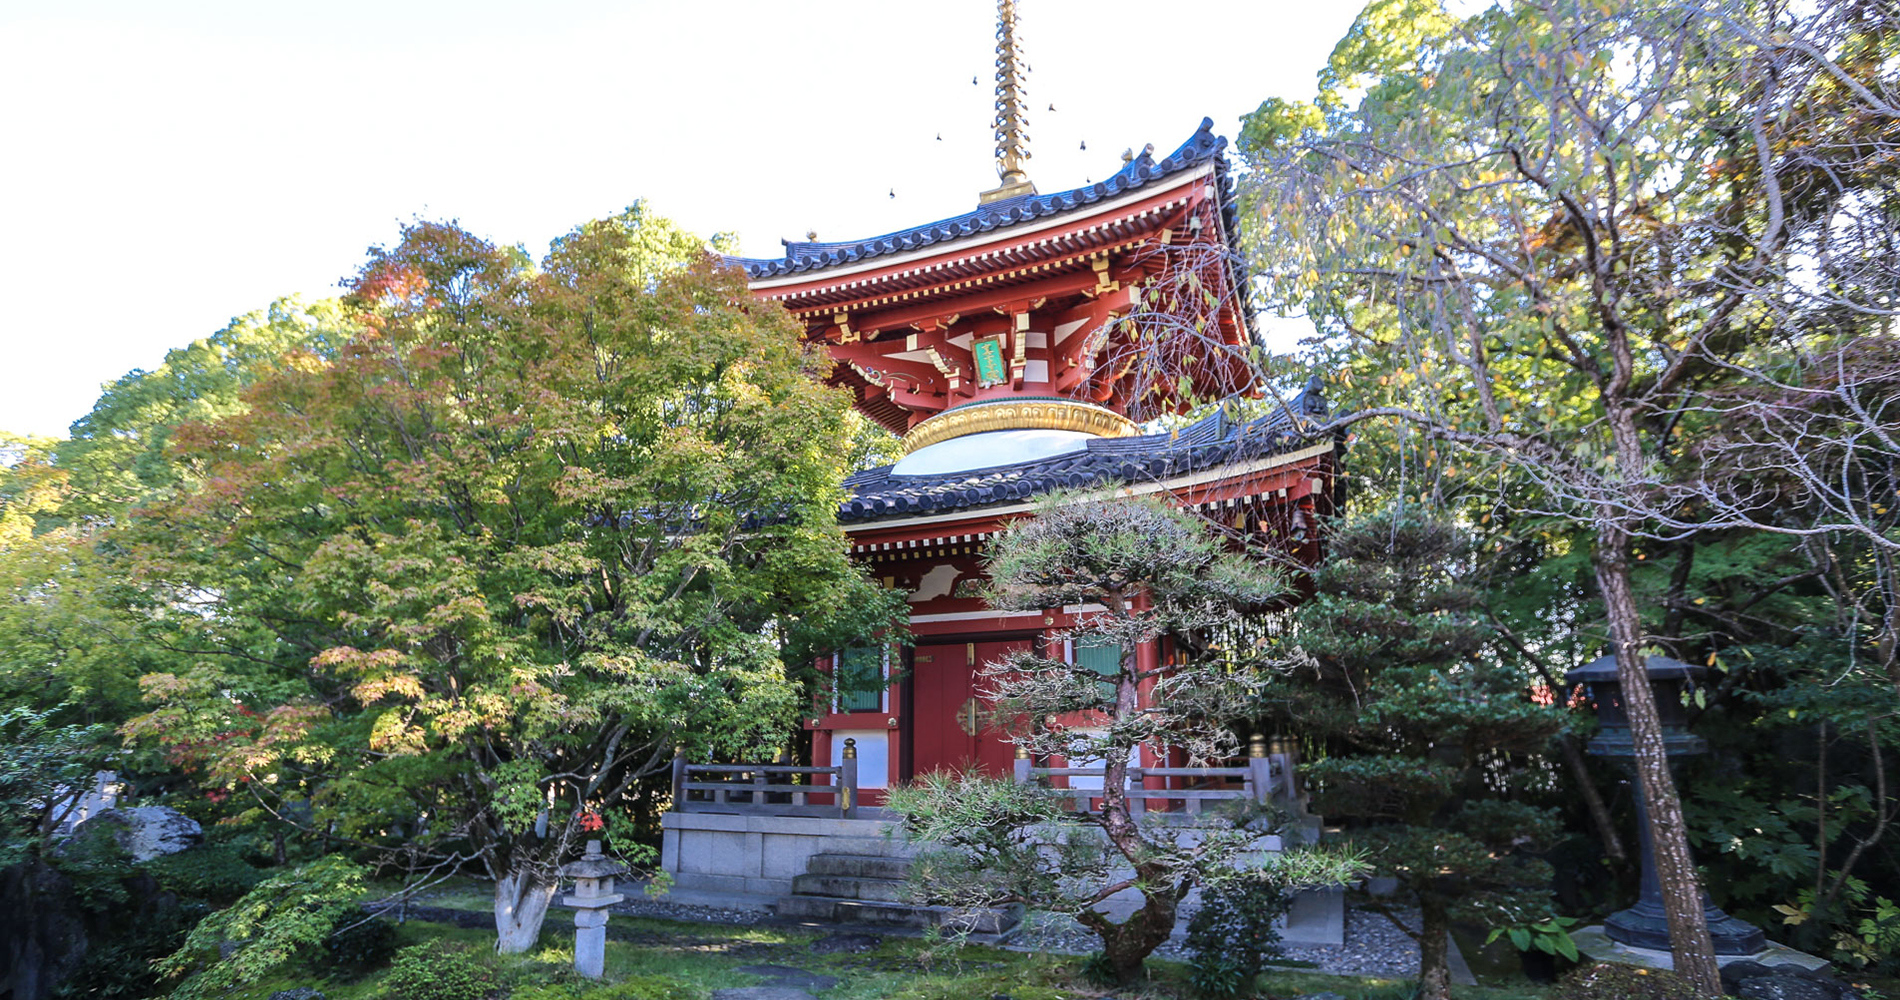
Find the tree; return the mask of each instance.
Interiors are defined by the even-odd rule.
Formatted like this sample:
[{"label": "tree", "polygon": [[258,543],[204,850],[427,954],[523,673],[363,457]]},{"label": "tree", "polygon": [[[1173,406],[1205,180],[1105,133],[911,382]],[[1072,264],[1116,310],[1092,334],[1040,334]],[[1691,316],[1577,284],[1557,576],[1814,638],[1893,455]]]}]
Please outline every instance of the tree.
[{"label": "tree", "polygon": [[493,879],[500,950],[531,947],[555,890],[557,864],[588,835],[621,833],[620,806],[657,793],[674,752],[740,754],[772,746],[799,705],[778,653],[787,631],[886,600],[848,561],[834,518],[847,443],[844,399],[821,382],[829,367],[780,308],[760,304],[689,235],[637,207],[560,239],[539,268],[452,225],[415,223],[396,246],[376,249],[346,296],[359,330],[330,357],[303,351],[245,391],[243,411],[175,430],[173,449],[202,486],[145,507],[128,542],[157,602],[198,611],[208,624],[204,655],[189,668],[143,679],[152,710],[127,728],[201,766],[205,779],[288,821],[290,800],[311,799],[317,833],[367,849],[414,876],[478,863]]},{"label": "tree", "polygon": [[[1594,574],[1629,708],[1678,969],[1710,997],[1720,992],[1683,823],[1643,665],[1644,634],[1631,574],[1645,547],[1714,528],[1769,525],[1708,497],[1750,492],[1723,468],[1706,475],[1692,446],[1722,411],[1711,390],[1785,367],[1777,332],[1787,299],[1817,300],[1802,263],[1847,216],[1861,214],[1869,172],[1884,163],[1892,117],[1846,56],[1891,49],[1891,18],[1867,5],[1820,5],[1804,13],[1745,2],[1647,5],[1554,0],[1494,7],[1460,19],[1429,0],[1379,0],[1335,51],[1315,103],[1265,105],[1247,126],[1266,297],[1275,309],[1307,311],[1331,343],[1351,355],[1352,422],[1384,417],[1407,423],[1531,513],[1587,527]],[[1867,148],[1825,141],[1828,122],[1864,115],[1876,132]],[[1849,294],[1829,314],[1852,313]]]},{"label": "tree", "polygon": [[[1206,524],[1155,499],[1104,499],[1058,494],[1041,502],[1034,517],[1015,522],[996,537],[987,560],[991,606],[1005,612],[1076,605],[1101,607],[1052,640],[1121,650],[1111,673],[1024,650],[985,666],[982,676],[996,716],[1020,751],[1102,763],[1104,770],[1100,812],[1068,814],[1061,799],[1038,789],[970,774],[925,776],[912,789],[892,789],[889,806],[906,816],[908,837],[944,848],[919,860],[924,890],[933,901],[964,905],[1024,904],[1070,914],[1102,938],[1105,963],[1123,984],[1137,979],[1146,956],[1171,935],[1181,900],[1194,886],[1245,877],[1273,878],[1283,885],[1337,884],[1353,876],[1352,858],[1310,850],[1271,855],[1250,876],[1242,863],[1274,829],[1270,818],[1250,813],[1214,818],[1184,837],[1182,827],[1140,822],[1126,793],[1131,759],[1139,746],[1180,748],[1197,767],[1228,758],[1239,748],[1231,725],[1252,715],[1264,674],[1279,665],[1259,658],[1258,647],[1236,641],[1255,610],[1286,593],[1285,577],[1259,554],[1234,551]],[[1156,670],[1141,670],[1135,652],[1141,643],[1188,633],[1200,635],[1206,652]],[[1119,924],[1095,909],[1095,904],[1132,887],[1142,894],[1143,906]]]},{"label": "tree", "polygon": [[1551,919],[1550,866],[1525,850],[1552,841],[1558,827],[1555,811],[1524,801],[1549,780],[1529,764],[1568,723],[1564,708],[1531,698],[1532,678],[1489,657],[1495,637],[1478,616],[1479,594],[1466,580],[1474,566],[1468,540],[1456,527],[1414,505],[1376,512],[1339,525],[1329,537],[1330,559],[1314,574],[1318,593],[1297,610],[1295,637],[1314,665],[1286,679],[1282,723],[1334,751],[1304,766],[1303,777],[1314,790],[1315,808],[1332,822],[1344,822],[1375,873],[1393,877],[1420,909],[1417,931],[1397,922],[1420,943],[1419,997],[1437,1000],[1451,995],[1447,942],[1453,916],[1464,915],[1523,936]]}]

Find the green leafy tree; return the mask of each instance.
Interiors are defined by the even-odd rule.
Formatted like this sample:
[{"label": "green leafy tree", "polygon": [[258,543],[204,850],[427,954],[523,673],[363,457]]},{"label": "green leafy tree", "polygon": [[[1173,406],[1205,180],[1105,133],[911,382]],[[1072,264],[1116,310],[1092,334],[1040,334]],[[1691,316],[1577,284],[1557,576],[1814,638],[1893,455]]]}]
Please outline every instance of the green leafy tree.
[{"label": "green leafy tree", "polygon": [[1552,842],[1558,827],[1555,811],[1528,803],[1526,792],[1542,791],[1547,778],[1528,765],[1569,721],[1562,707],[1533,701],[1529,675],[1487,659],[1485,646],[1494,638],[1477,613],[1479,594],[1464,579],[1471,567],[1469,540],[1447,521],[1427,516],[1415,505],[1345,522],[1330,537],[1331,556],[1314,575],[1318,593],[1298,609],[1296,639],[1314,662],[1284,693],[1287,727],[1336,751],[1305,766],[1302,774],[1314,789],[1315,808],[1332,822],[1351,823],[1350,839],[1366,850],[1372,871],[1395,878],[1421,914],[1417,929],[1398,924],[1420,943],[1419,997],[1437,999],[1451,996],[1447,937],[1455,915],[1511,930],[1529,944],[1529,930],[1550,920],[1549,865],[1526,854],[1522,848]]},{"label": "green leafy tree", "polygon": [[[1348,359],[1339,372],[1355,421],[1386,419],[1411,425],[1430,446],[1455,454],[1520,513],[1565,519],[1583,529],[1636,740],[1639,783],[1651,824],[1677,968],[1710,997],[1720,991],[1682,816],[1644,669],[1645,636],[1633,579],[1644,546],[1733,526],[1797,535],[1861,529],[1819,502],[1797,520],[1778,517],[1777,494],[1828,495],[1799,459],[1829,455],[1796,419],[1794,435],[1756,434],[1736,447],[1709,451],[1742,386],[1772,400],[1757,421],[1821,410],[1814,384],[1789,381],[1841,337],[1863,337],[1892,316],[1892,93],[1893,13],[1880,5],[1825,4],[1799,10],[1744,2],[1637,3],[1558,0],[1493,6],[1459,17],[1432,0],[1377,0],[1337,50],[1314,102],[1268,104],[1248,126],[1255,236],[1270,307],[1312,315],[1326,344]],[[1879,405],[1835,426],[1845,432],[1890,409]],[[1883,492],[1860,490],[1853,495],[1885,508]],[[1826,405],[1855,413],[1853,395]]]},{"label": "green leafy tree", "polygon": [[[1264,836],[1276,832],[1274,818],[1253,812],[1214,816],[1184,837],[1182,826],[1141,822],[1127,795],[1129,771],[1139,746],[1180,747],[1198,767],[1225,760],[1239,751],[1232,725],[1251,716],[1267,673],[1283,665],[1259,660],[1254,646],[1221,639],[1241,633],[1256,609],[1287,592],[1283,574],[1258,553],[1236,552],[1207,524],[1158,500],[1056,495],[1039,504],[1035,517],[1014,522],[994,540],[987,562],[992,607],[1013,612],[1075,605],[1100,607],[1062,636],[1080,647],[1119,647],[1112,672],[1024,651],[985,666],[983,676],[997,717],[1021,751],[1103,763],[1101,810],[1070,814],[1061,798],[1037,788],[970,774],[927,775],[911,789],[892,789],[889,806],[908,817],[907,836],[940,847],[918,863],[923,892],[934,901],[966,906],[1017,903],[1070,914],[1101,937],[1106,967],[1124,984],[1138,979],[1145,958],[1172,934],[1181,900],[1194,886],[1257,877],[1285,885],[1338,884],[1357,871],[1352,857],[1309,849],[1268,855],[1246,871]],[[1169,634],[1198,637],[1205,653],[1157,670],[1142,670],[1135,653],[1140,645]],[[1104,899],[1131,888],[1140,892],[1144,905],[1119,923],[1095,908]],[[1082,728],[1059,723],[1076,713],[1098,721]]]},{"label": "green leafy tree", "polygon": [[617,833],[621,807],[657,793],[676,747],[698,755],[756,752],[778,741],[800,703],[779,655],[791,629],[820,629],[845,609],[890,603],[848,561],[834,517],[848,441],[843,397],[821,383],[829,367],[780,308],[759,304],[687,234],[637,207],[560,239],[539,268],[452,225],[413,224],[396,246],[375,250],[345,299],[360,329],[331,356],[304,351],[246,390],[242,411],[172,432],[172,451],[201,486],[143,507],[128,541],[147,589],[164,606],[197,609],[208,623],[206,653],[189,667],[144,678],[151,709],[127,730],[199,765],[206,780],[288,820],[286,801],[308,797],[329,836],[389,852],[406,871],[442,871],[473,861],[492,877],[501,950],[530,948],[555,891],[557,865],[585,836]]}]

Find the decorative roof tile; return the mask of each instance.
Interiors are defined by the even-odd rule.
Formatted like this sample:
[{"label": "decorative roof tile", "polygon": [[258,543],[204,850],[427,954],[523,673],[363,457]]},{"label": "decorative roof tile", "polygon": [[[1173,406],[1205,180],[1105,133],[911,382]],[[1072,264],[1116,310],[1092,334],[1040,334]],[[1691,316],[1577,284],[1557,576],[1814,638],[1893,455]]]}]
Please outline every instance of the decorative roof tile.
[{"label": "decorative roof tile", "polygon": [[916,249],[1071,211],[1118,195],[1207,162],[1214,161],[1221,184],[1222,210],[1231,233],[1233,205],[1228,195],[1224,152],[1228,140],[1214,135],[1212,118],[1203,118],[1198,131],[1172,153],[1157,161],[1147,149],[1104,181],[1046,195],[1024,195],[987,204],[965,214],[865,240],[842,242],[783,241],[786,253],[781,259],[726,257],[727,262],[742,267],[753,280],[810,272]]}]

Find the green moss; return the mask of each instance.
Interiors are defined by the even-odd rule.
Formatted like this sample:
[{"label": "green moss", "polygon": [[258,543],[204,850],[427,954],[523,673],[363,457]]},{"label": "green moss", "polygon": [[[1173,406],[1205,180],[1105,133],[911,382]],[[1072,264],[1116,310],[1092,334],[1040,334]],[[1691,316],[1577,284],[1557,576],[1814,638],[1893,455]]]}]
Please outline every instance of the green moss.
[{"label": "green moss", "polygon": [[[981,947],[955,949],[927,940],[889,938],[871,952],[851,955],[815,955],[808,950],[815,934],[779,927],[732,927],[616,917],[610,927],[634,941],[608,941],[605,982],[584,981],[571,970],[571,929],[551,917],[537,949],[523,955],[494,955],[492,931],[411,921],[398,929],[403,946],[461,957],[493,983],[493,1000],[704,1000],[716,989],[759,985],[767,980],[737,970],[742,966],[767,963],[793,966],[840,979],[838,986],[818,994],[821,1000],[965,1000],[1003,994],[1017,1000],[1080,1000],[1102,994],[1081,978],[1082,957],[1024,953]],[[1386,1000],[1403,995],[1407,984],[1397,979],[1333,976],[1275,969],[1260,976],[1253,991],[1258,997],[1289,998],[1330,991],[1355,1000]],[[331,1000],[379,1000],[396,995],[393,967],[375,970],[352,983],[328,977],[313,965],[306,974],[287,974],[232,996],[229,1000],[266,1000],[273,991],[299,986],[316,986]],[[1150,960],[1148,981],[1136,990],[1117,991],[1116,996],[1149,1000],[1185,1000],[1192,996],[1187,965]],[[1549,1000],[1545,988],[1524,984],[1459,989],[1460,1000]]]}]

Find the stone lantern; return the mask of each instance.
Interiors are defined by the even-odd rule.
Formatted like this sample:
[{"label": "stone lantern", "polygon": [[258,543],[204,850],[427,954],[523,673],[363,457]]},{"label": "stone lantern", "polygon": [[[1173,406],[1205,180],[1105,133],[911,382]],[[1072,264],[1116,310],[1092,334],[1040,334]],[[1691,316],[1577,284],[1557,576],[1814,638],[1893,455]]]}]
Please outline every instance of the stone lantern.
[{"label": "stone lantern", "polygon": [[[1632,797],[1636,809],[1642,885],[1636,905],[1610,915],[1604,922],[1604,932],[1612,941],[1632,947],[1667,952],[1671,947],[1640,780]],[[1600,730],[1587,746],[1588,753],[1618,762],[1634,776],[1634,740],[1620,687],[1614,655],[1606,655],[1566,674],[1567,683],[1588,685]],[[1666,754],[1673,761],[1707,752],[1707,741],[1689,732],[1683,698],[1685,688],[1707,672],[1703,668],[1660,655],[1646,657],[1647,669],[1663,731]],[[1768,947],[1761,930],[1714,907],[1705,890],[1703,899],[1708,927],[1717,956],[1755,955]]]},{"label": "stone lantern", "polygon": [[609,917],[609,908],[626,897],[613,891],[615,877],[625,873],[625,865],[603,855],[600,840],[588,840],[583,858],[561,867],[559,875],[575,880],[572,894],[563,898],[562,904],[575,910],[576,937],[574,955],[574,967],[581,975],[599,979],[604,973],[605,928]]}]

